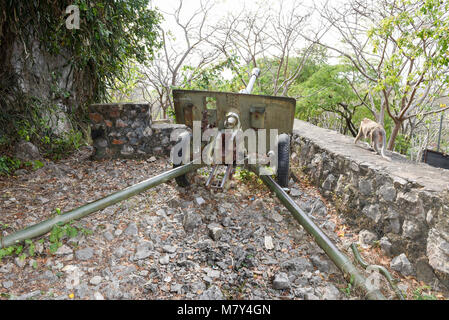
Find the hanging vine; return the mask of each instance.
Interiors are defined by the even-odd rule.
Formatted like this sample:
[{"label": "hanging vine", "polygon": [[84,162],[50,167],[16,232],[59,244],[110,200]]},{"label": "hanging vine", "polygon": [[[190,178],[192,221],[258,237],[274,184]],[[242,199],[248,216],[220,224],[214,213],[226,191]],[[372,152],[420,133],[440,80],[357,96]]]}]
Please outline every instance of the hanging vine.
[{"label": "hanging vine", "polygon": [[[108,91],[126,74],[126,67],[132,62],[144,64],[152,59],[154,53],[160,46],[158,25],[162,16],[155,10],[150,9],[150,0],[118,0],[114,1],[102,0],[95,1],[91,0],[2,0],[0,7],[0,145],[9,145],[17,139],[27,137],[34,142],[49,132],[43,125],[42,118],[58,104],[67,105],[69,110],[63,110],[73,118],[76,125],[80,124],[85,118],[87,107],[92,102],[109,101]],[[33,74],[24,81],[22,72],[13,62],[19,60],[32,71],[36,63],[35,54],[37,50],[45,53],[46,60],[59,59],[64,63],[51,72],[51,79],[39,79],[39,75]],[[75,5],[79,10],[79,29],[68,29],[65,24],[69,15],[65,9],[70,5]],[[40,96],[27,90],[25,83],[32,88],[34,80],[37,84],[45,80],[50,90]],[[72,79],[71,86],[67,87],[68,78]],[[62,75],[63,70],[69,70],[68,74]],[[49,136],[50,140],[55,137]]]}]

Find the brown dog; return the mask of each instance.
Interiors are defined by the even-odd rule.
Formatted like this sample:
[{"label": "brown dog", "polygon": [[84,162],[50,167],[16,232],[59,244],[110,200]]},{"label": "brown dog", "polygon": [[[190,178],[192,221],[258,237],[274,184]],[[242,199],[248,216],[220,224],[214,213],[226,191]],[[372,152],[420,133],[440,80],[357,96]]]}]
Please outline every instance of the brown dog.
[{"label": "brown dog", "polygon": [[[360,124],[360,128],[358,134],[353,142],[356,144],[363,134],[363,138],[369,138],[371,143],[371,147],[375,150],[377,154],[381,154],[382,157],[390,161],[392,160],[385,155],[386,141],[386,133],[382,125],[378,124],[378,123],[367,118],[364,118]],[[378,148],[380,144],[381,148],[381,153]],[[370,146],[369,144],[366,145]]]}]

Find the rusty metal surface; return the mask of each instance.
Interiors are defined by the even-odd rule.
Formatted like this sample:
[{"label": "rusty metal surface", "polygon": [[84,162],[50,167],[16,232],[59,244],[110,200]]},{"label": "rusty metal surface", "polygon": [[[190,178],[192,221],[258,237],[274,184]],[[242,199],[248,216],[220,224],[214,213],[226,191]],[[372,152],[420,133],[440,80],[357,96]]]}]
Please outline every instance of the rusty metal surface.
[{"label": "rusty metal surface", "polygon": [[[296,102],[293,98],[256,95],[225,92],[202,91],[188,90],[173,90],[173,94],[176,116],[176,122],[192,127],[192,121],[204,121],[203,112],[207,111],[207,119],[210,126],[218,125],[218,129],[223,129],[223,125],[226,113],[232,111],[239,115],[241,123],[241,128],[243,131],[249,128],[260,129],[278,129],[279,134],[292,132]],[[207,109],[207,100],[215,100],[215,109]]]}]

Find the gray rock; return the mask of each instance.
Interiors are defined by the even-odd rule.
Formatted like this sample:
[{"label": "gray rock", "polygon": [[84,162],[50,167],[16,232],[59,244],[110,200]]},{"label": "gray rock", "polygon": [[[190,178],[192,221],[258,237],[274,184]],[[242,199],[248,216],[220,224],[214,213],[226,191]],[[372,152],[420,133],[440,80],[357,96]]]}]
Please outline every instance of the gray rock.
[{"label": "gray rock", "polygon": [[32,299],[41,295],[41,291],[40,290],[36,290],[31,292],[30,292],[17,297],[16,300],[27,300]]},{"label": "gray rock", "polygon": [[75,253],[76,258],[79,260],[88,260],[92,258],[94,253],[94,251],[92,248],[88,247],[86,247],[86,248],[78,250]]},{"label": "gray rock", "polygon": [[391,232],[396,233],[394,234],[399,234],[400,232],[401,227],[399,219],[389,219],[390,224],[389,226],[391,230]]},{"label": "gray rock", "polygon": [[212,285],[205,291],[204,291],[198,299],[201,300],[224,300],[224,297],[221,291],[218,286],[214,285]]},{"label": "gray rock", "polygon": [[5,289],[8,289],[12,287],[13,286],[13,282],[11,281],[4,281],[2,284]]},{"label": "gray rock", "polygon": [[162,248],[164,252],[171,253],[175,253],[177,249],[177,247],[170,245],[164,245]]},{"label": "gray rock", "polygon": [[123,146],[120,152],[120,153],[125,156],[132,155],[134,152],[134,148],[131,146],[127,144],[123,145]]},{"label": "gray rock", "polygon": [[334,285],[330,284],[323,289],[323,294],[322,299],[327,300],[336,300],[340,299],[340,292]]},{"label": "gray rock", "polygon": [[184,228],[186,232],[191,232],[202,223],[202,221],[201,216],[192,212],[189,212],[184,215],[183,224]]},{"label": "gray rock", "polygon": [[312,211],[311,213],[315,215],[323,217],[327,215],[327,208],[325,204],[319,199],[317,199],[313,204]]},{"label": "gray rock", "polygon": [[378,204],[374,204],[374,205],[365,206],[362,211],[363,215],[364,214],[371,219],[374,220],[375,223],[378,223],[381,218],[381,214],[379,209],[379,205]]},{"label": "gray rock", "polygon": [[208,225],[208,232],[210,237],[215,241],[219,241],[223,234],[223,230],[219,225],[215,223],[212,223]]},{"label": "gray rock", "polygon": [[447,255],[449,256],[449,242],[445,241],[444,241],[440,243],[439,249]]},{"label": "gray rock", "polygon": [[23,161],[29,161],[42,159],[38,149],[35,145],[30,142],[24,141],[20,141],[15,147],[15,157]]},{"label": "gray rock", "polygon": [[213,279],[215,278],[219,278],[221,274],[222,273],[218,270],[210,270],[207,272],[207,276]]},{"label": "gray rock", "polygon": [[99,292],[95,292],[94,295],[94,299],[97,300],[104,300],[104,299],[103,295]]},{"label": "gray rock", "polygon": [[136,223],[132,222],[131,222],[126,229],[125,228],[124,234],[128,236],[136,236],[138,233],[138,229]]},{"label": "gray rock", "polygon": [[270,216],[270,220],[271,220],[275,222],[281,222],[283,219],[282,215],[280,215],[280,214],[276,212],[272,212]]},{"label": "gray rock", "polygon": [[307,300],[320,300],[320,298],[314,294],[312,293],[306,293],[304,299]]},{"label": "gray rock", "polygon": [[119,299],[123,297],[123,292],[121,291],[120,284],[116,281],[112,281],[104,290],[106,291],[104,291],[107,298],[112,300],[115,299]]},{"label": "gray rock", "polygon": [[329,174],[326,179],[323,183],[322,188],[325,190],[333,190],[334,185],[336,181],[336,177],[331,174]]},{"label": "gray rock", "polygon": [[288,289],[290,286],[290,282],[286,273],[281,272],[277,274],[276,274],[274,279],[273,282],[273,288],[277,290],[279,290]]},{"label": "gray rock", "polygon": [[166,217],[166,211],[163,209],[159,209],[156,211],[156,215],[162,217]]},{"label": "gray rock", "polygon": [[390,202],[394,202],[396,198],[396,194],[397,194],[396,190],[393,186],[389,185],[384,185],[379,189],[379,193],[384,201]]},{"label": "gray rock", "polygon": [[310,258],[314,266],[318,268],[321,272],[325,272],[326,273],[330,271],[330,265],[328,260],[325,259],[327,258],[322,258],[318,255],[312,255],[311,258]]},{"label": "gray rock", "polygon": [[145,259],[153,255],[152,249],[153,251],[154,247],[154,246],[152,242],[150,241],[142,241],[137,247],[136,253],[134,257],[135,260],[138,260]]},{"label": "gray rock", "polygon": [[271,236],[265,236],[264,239],[264,245],[267,250],[271,250],[275,248],[274,247],[273,241]]},{"label": "gray rock", "polygon": [[168,254],[167,254],[163,256],[159,259],[159,263],[162,265],[165,265],[169,263],[170,262],[170,258]]},{"label": "gray rock", "polygon": [[402,235],[406,238],[410,239],[414,239],[420,236],[421,232],[420,231],[420,227],[414,222],[409,220],[405,220],[402,226]]},{"label": "gray rock", "polygon": [[298,197],[301,196],[302,192],[299,189],[295,188],[291,188],[290,191],[290,196],[294,197]]},{"label": "gray rock", "polygon": [[0,266],[0,273],[10,273],[14,266],[12,263],[7,263],[7,264]]},{"label": "gray rock", "polygon": [[53,274],[53,272],[49,270],[46,270],[42,276],[40,278],[44,279],[50,282],[51,283],[52,283],[58,280],[58,278],[57,276]]},{"label": "gray rock", "polygon": [[225,227],[227,227],[231,225],[231,219],[228,217],[223,217],[222,222],[221,220],[221,224]]},{"label": "gray rock", "polygon": [[114,237],[111,232],[107,231],[106,230],[103,234],[103,236],[107,241],[111,241],[115,238]]},{"label": "gray rock", "polygon": [[362,246],[367,247],[371,246],[374,242],[378,240],[378,239],[377,235],[372,232],[368,230],[363,230],[359,232],[359,242]]},{"label": "gray rock", "polygon": [[359,182],[359,189],[361,194],[365,196],[369,196],[372,191],[372,183],[370,180],[366,179],[367,180],[363,179],[362,181],[362,178]]},{"label": "gray rock", "polygon": [[201,205],[206,203],[206,201],[201,197],[196,197],[195,200],[197,204],[201,206]]},{"label": "gray rock", "polygon": [[16,257],[15,260],[16,265],[21,268],[23,268],[24,267],[26,263],[26,259],[21,259],[20,257]]},{"label": "gray rock", "polygon": [[55,253],[55,255],[65,255],[72,254],[73,252],[73,250],[68,246],[64,244],[60,247],[58,249]]},{"label": "gray rock", "polygon": [[124,256],[125,254],[126,256],[127,250],[123,247],[122,246],[118,247],[118,248],[114,250],[113,255],[118,258],[120,258]]},{"label": "gray rock", "polygon": [[426,217],[426,221],[428,226],[431,226],[435,220],[434,217],[434,213],[432,209],[431,209],[427,212]]},{"label": "gray rock", "polygon": [[97,285],[101,283],[102,281],[102,277],[100,276],[94,276],[94,277],[90,279],[89,283],[93,285]]},{"label": "gray rock", "polygon": [[285,270],[294,275],[300,275],[305,271],[313,271],[313,266],[310,262],[310,261],[305,258],[301,257],[298,257],[282,262],[280,266],[284,270]]},{"label": "gray rock", "polygon": [[89,290],[88,286],[84,283],[79,285],[75,288],[75,290],[76,296],[82,299],[89,295]]},{"label": "gray rock", "polygon": [[405,276],[413,275],[414,274],[414,270],[411,264],[404,253],[403,253],[398,256],[392,259],[390,266],[392,269],[400,273]]},{"label": "gray rock", "polygon": [[392,245],[388,238],[385,236],[380,239],[380,245],[381,249],[387,256],[391,256],[391,249]]}]

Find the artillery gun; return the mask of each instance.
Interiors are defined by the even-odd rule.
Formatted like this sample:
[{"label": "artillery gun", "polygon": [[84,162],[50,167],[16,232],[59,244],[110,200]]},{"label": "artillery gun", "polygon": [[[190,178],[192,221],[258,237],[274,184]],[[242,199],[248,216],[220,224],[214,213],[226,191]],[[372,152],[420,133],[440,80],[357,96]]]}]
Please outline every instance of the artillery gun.
[{"label": "artillery gun", "polygon": [[[256,173],[265,184],[279,199],[335,264],[352,284],[365,292],[368,299],[385,299],[379,289],[371,285],[352,263],[348,257],[341,252],[307,214],[303,212],[287,193],[289,176],[290,140],[289,134],[292,134],[295,108],[295,99],[283,97],[276,97],[251,94],[256,79],[260,72],[260,69],[254,69],[247,87],[237,94],[225,92],[173,90],[177,123],[183,123],[194,132],[183,132],[178,139],[178,147],[173,150],[172,159],[182,159],[185,163],[174,163],[174,168],[170,170],[102,198],[16,232],[0,238],[0,249],[40,236],[52,230],[55,225],[64,224],[83,217],[117,203],[174,178],[179,186],[185,187],[190,185],[189,175],[201,167],[210,166],[210,172],[206,185],[225,189],[235,167],[244,166]],[[213,185],[218,166],[223,165],[223,156],[218,151],[224,144],[226,152],[224,156],[226,171],[222,180]],[[195,133],[197,129],[202,130],[212,129],[211,140],[206,146],[202,140],[195,139]],[[255,140],[239,140],[240,133],[248,131],[256,131]],[[271,137],[258,135],[268,129]],[[251,152],[253,145],[258,145],[256,152]],[[269,146],[267,152],[258,146]],[[272,166],[266,168],[267,158]],[[270,175],[276,174],[276,182]],[[241,149],[233,147],[244,145]]]},{"label": "artillery gun", "polygon": [[[248,165],[262,166],[270,163],[271,172],[266,166],[266,173],[275,173],[277,183],[284,188],[288,188],[290,149],[290,134],[292,133],[296,101],[292,98],[258,95],[251,94],[256,79],[260,73],[259,69],[255,68],[246,88],[237,93],[208,91],[173,90],[173,97],[177,123],[186,125],[191,131],[180,135],[177,142],[183,144],[181,149],[175,149],[172,158],[175,167],[180,166],[179,159],[186,163],[194,160],[203,161],[211,167],[207,181],[206,186],[214,188],[227,188],[236,166],[248,167]],[[188,187],[191,183],[191,174],[186,174],[176,178],[176,182],[182,187]],[[218,170],[223,164],[226,168],[223,179],[214,183]],[[207,145],[196,132],[209,132],[206,136],[211,138]]]}]

